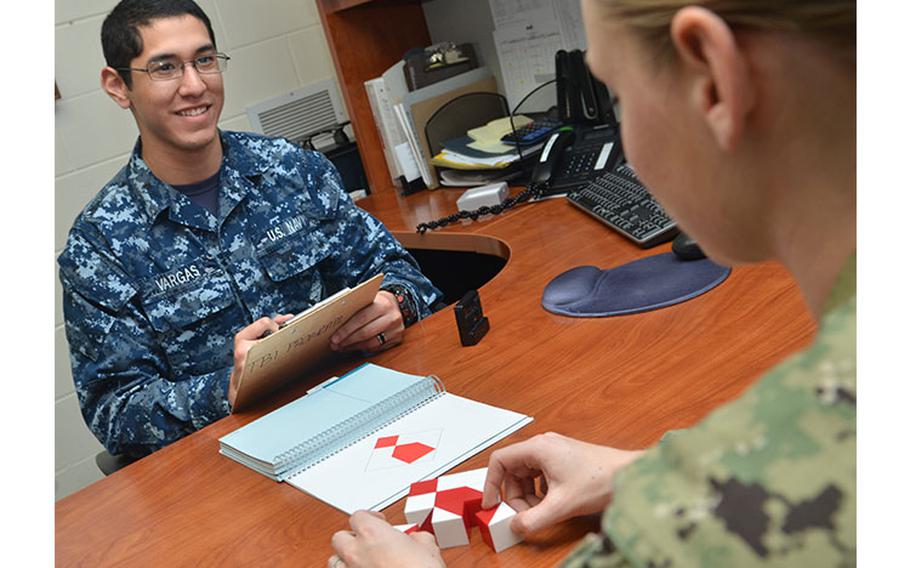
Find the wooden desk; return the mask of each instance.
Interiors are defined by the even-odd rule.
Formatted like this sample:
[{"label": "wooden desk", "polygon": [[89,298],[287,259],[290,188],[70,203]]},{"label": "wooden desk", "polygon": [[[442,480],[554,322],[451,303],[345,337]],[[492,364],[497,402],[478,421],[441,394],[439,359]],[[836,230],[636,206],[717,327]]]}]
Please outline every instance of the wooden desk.
[{"label": "wooden desk", "polygon": [[[790,277],[776,264],[736,269],[726,282],[710,293],[683,304],[645,314],[603,319],[573,319],[545,313],[538,302],[545,283],[566,269],[583,264],[611,266],[669,248],[642,251],[560,199],[520,207],[497,218],[455,228],[450,232],[490,236],[505,241],[511,256],[503,271],[479,291],[492,329],[477,347],[460,347],[451,306],[408,329],[404,344],[370,360],[408,373],[439,374],[453,393],[532,415],[536,421],[493,448],[551,430],[590,441],[627,448],[651,445],[667,430],[692,425],[714,407],[740,394],[760,373],[809,341],[813,327]],[[56,555],[61,565],[248,566],[325,566],[331,533],[346,527],[346,516],[288,485],[276,483],[218,454],[217,439],[278,405],[290,401],[333,372],[351,369],[359,359],[317,372],[248,413],[224,419],[56,503]],[[574,521],[496,556],[473,533],[472,546],[445,550],[445,559],[453,566],[552,566],[586,531],[596,529],[596,519]],[[365,207],[380,213],[394,229],[405,230],[453,205],[455,194],[440,190],[400,199],[389,191],[368,199]],[[460,470],[485,466],[490,449],[456,468]],[[392,522],[403,522],[402,500],[384,511]],[[432,246],[435,236],[421,237],[402,235],[407,244]]]}]

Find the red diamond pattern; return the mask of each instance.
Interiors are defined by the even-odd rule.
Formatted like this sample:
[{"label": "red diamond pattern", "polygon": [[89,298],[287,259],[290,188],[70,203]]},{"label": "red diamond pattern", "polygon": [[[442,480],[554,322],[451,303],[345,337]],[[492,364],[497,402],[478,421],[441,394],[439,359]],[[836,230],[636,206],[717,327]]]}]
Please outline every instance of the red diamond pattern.
[{"label": "red diamond pattern", "polygon": [[397,434],[396,436],[381,437],[377,439],[374,448],[380,448],[394,446],[396,445],[398,438]]},{"label": "red diamond pattern", "polygon": [[410,443],[401,445],[397,445],[393,451],[392,456],[395,458],[410,464],[431,452],[435,449],[419,442]]}]

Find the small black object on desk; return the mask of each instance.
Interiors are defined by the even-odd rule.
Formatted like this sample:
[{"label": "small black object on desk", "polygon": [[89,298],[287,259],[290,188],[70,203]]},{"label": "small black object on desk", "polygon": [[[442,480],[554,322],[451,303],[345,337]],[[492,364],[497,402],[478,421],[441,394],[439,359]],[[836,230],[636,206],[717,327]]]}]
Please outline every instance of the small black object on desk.
[{"label": "small black object on desk", "polygon": [[695,240],[684,233],[680,232],[673,241],[671,247],[672,252],[678,257],[683,260],[697,260],[706,258],[706,256]]},{"label": "small black object on desk", "polygon": [[476,345],[489,329],[489,320],[483,314],[479,296],[476,290],[469,290],[455,306],[454,311],[459,332],[460,339],[462,346],[469,346]]}]

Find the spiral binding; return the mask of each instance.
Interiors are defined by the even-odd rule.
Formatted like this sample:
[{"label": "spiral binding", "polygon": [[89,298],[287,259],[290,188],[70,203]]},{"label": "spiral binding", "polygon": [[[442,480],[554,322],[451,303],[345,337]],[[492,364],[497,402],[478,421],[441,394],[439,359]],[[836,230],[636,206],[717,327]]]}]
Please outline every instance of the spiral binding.
[{"label": "spiral binding", "polygon": [[[275,469],[277,479],[282,481],[323,461],[371,435],[377,431],[409,414],[445,393],[445,388],[440,379],[433,374],[423,380],[395,394],[384,399],[341,422],[330,429],[322,432],[280,454],[274,459]],[[401,408],[405,408],[387,421],[376,424],[387,414]]]}]

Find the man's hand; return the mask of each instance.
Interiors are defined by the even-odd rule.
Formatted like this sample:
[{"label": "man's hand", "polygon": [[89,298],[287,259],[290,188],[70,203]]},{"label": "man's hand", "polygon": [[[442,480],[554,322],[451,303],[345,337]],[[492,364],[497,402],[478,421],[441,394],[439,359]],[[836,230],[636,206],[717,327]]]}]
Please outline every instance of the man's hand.
[{"label": "man's hand", "polygon": [[336,554],[329,558],[327,564],[328,568],[364,568],[407,567],[432,568],[446,566],[432,534],[420,531],[407,535],[397,530],[386,522],[383,514],[357,510],[348,520],[352,531],[338,531],[333,536],[331,542]]},{"label": "man's hand", "polygon": [[[489,461],[482,506],[487,509],[498,503],[500,495],[518,513],[510,523],[510,529],[522,535],[549,527],[572,517],[599,512],[605,508],[613,488],[612,481],[617,471],[637,459],[644,452],[621,450],[578,441],[555,433],[547,433],[493,452]],[[535,490],[535,479],[540,477],[540,491]]]},{"label": "man's hand", "polygon": [[332,335],[331,342],[331,348],[336,351],[348,351],[359,350],[373,352],[382,351],[400,343],[403,339],[404,322],[398,303],[393,294],[386,291],[380,291],[371,304],[358,312],[347,322]]},{"label": "man's hand", "polygon": [[274,318],[262,317],[239,331],[234,338],[234,363],[230,379],[228,395],[229,404],[233,407],[237,392],[237,383],[241,377],[247,354],[249,350],[267,331],[271,333],[278,331],[280,325],[293,317],[293,314],[282,314]]}]

